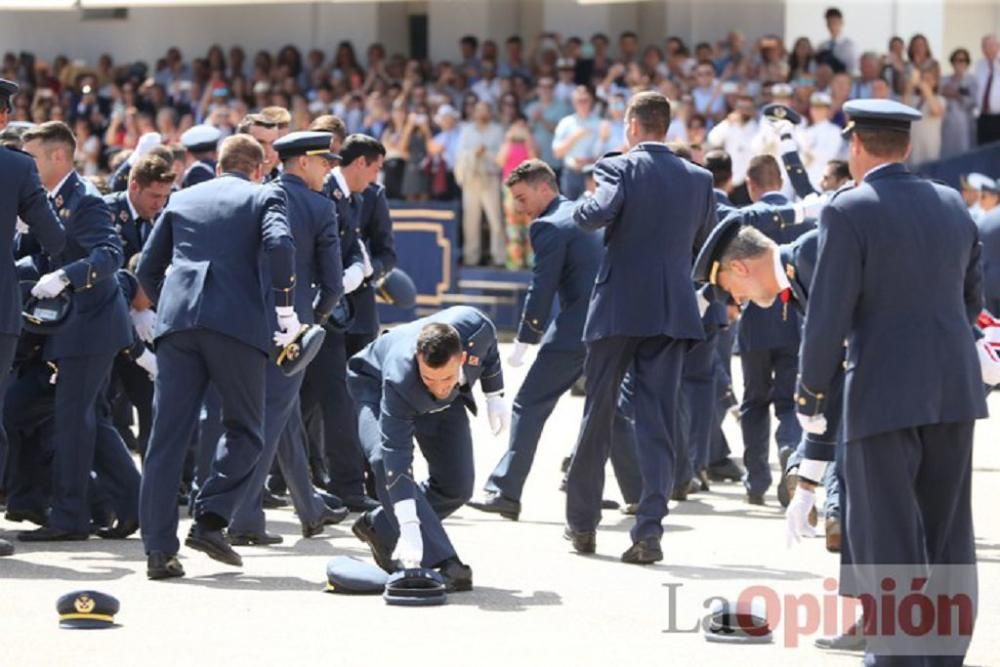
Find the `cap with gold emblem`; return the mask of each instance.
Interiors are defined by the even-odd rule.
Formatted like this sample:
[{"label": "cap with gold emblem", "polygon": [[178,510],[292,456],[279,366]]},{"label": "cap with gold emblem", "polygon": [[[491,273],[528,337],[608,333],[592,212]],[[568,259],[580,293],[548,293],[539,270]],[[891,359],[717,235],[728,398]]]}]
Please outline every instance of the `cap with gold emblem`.
[{"label": "cap with gold emblem", "polygon": [[118,613],[120,606],[119,601],[112,596],[97,591],[85,590],[72,592],[61,596],[57,602],[57,609],[60,627],[79,629],[94,629],[111,627],[115,625],[114,616]]},{"label": "cap with gold emblem", "polygon": [[842,131],[843,136],[849,136],[855,129],[909,133],[912,122],[922,119],[922,113],[913,107],[892,100],[874,99],[851,100],[843,105],[843,111],[849,119],[847,124]]}]

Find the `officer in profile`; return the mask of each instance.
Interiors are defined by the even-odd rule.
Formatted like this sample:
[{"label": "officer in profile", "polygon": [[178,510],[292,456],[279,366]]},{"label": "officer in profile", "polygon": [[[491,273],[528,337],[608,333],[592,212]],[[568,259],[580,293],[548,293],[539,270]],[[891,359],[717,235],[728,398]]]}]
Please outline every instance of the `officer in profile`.
[{"label": "officer in profile", "polygon": [[182,177],[180,187],[183,189],[216,177],[216,161],[218,144],[222,136],[218,129],[210,125],[202,124],[190,128],[181,135],[181,143],[187,151],[192,161]]},{"label": "officer in profile", "polygon": [[[287,223],[286,200],[281,190],[258,185],[263,176],[264,153],[258,142],[248,135],[227,137],[220,148],[219,177],[175,193],[153,230],[139,263],[138,278],[159,313],[156,334],[158,365],[153,427],[146,456],[140,504],[142,535],[148,558],[147,576],[151,579],[178,577],[185,573],[177,557],[177,493],[186,456],[209,381],[220,391],[225,435],[215,453],[210,472],[194,503],[194,523],[184,543],[224,563],[240,566],[243,562],[222,534],[240,501],[262,450],[266,376],[272,346],[284,347],[298,336],[301,325],[294,310],[295,246]],[[266,295],[260,255],[266,255],[273,301]],[[270,301],[277,318],[277,332],[267,308]]]},{"label": "officer in profile", "polygon": [[[14,241],[17,230],[31,234],[41,245],[44,252],[50,256],[59,255],[65,244],[65,231],[50,203],[39,178],[38,170],[32,156],[14,148],[0,145],[0,173],[4,174],[0,192],[0,287],[0,406],[3,402],[7,376],[14,358],[21,329],[22,296],[18,286],[14,261]],[[19,89],[16,83],[0,78],[0,130],[7,128],[9,113],[13,110],[12,99]],[[6,458],[7,437],[0,422],[0,462]],[[13,546],[8,541],[0,539],[0,556],[13,554]],[[0,464],[0,475],[4,467]]]}]

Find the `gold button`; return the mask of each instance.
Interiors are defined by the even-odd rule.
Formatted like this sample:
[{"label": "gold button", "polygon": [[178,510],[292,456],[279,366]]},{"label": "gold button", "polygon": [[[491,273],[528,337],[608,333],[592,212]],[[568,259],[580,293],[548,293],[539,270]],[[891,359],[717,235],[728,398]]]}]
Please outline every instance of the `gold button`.
[{"label": "gold button", "polygon": [[775,222],[778,222],[780,220],[780,216],[776,214],[773,218]]},{"label": "gold button", "polygon": [[818,400],[822,400],[824,396],[821,392],[819,395],[818,393],[816,397],[817,399]]},{"label": "gold button", "polygon": [[799,398],[799,404],[804,406],[805,405],[807,404],[807,400],[804,398]]}]

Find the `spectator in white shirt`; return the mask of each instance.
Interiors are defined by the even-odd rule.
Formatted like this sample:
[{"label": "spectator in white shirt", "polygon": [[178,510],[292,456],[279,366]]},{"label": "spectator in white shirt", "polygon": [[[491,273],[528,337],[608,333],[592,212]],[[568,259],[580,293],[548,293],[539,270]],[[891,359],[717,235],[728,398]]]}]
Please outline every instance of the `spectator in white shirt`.
[{"label": "spectator in white shirt", "polygon": [[810,116],[813,123],[802,132],[801,150],[804,165],[810,179],[816,188],[822,190],[822,183],[826,166],[829,161],[843,158],[844,144],[840,127],[830,121],[831,97],[823,93],[814,93],[810,99]]},{"label": "spectator in white shirt", "polygon": [[744,95],[738,98],[735,110],[709,132],[708,143],[714,147],[723,149],[730,155],[732,162],[732,182],[736,190],[745,188],[746,172],[753,154],[751,150],[751,143],[758,132],[759,125],[752,97]]},{"label": "spectator in white shirt", "polygon": [[855,46],[852,40],[843,34],[844,19],[841,11],[835,7],[828,9],[825,13],[825,17],[827,28],[830,34],[830,38],[820,44],[817,50],[818,60],[822,61],[827,54],[832,55],[835,60],[839,62],[840,68],[836,63],[826,60],[836,70],[846,71],[852,74],[856,71],[858,65]]}]

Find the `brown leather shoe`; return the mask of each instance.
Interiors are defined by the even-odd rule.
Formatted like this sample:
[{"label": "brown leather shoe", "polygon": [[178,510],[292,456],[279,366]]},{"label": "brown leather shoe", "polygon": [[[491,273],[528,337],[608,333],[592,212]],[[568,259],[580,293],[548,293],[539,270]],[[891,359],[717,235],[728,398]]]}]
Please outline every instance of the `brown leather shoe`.
[{"label": "brown leather shoe", "polygon": [[832,553],[840,553],[841,549],[841,524],[839,519],[832,517],[826,519],[825,526],[826,549]]}]

